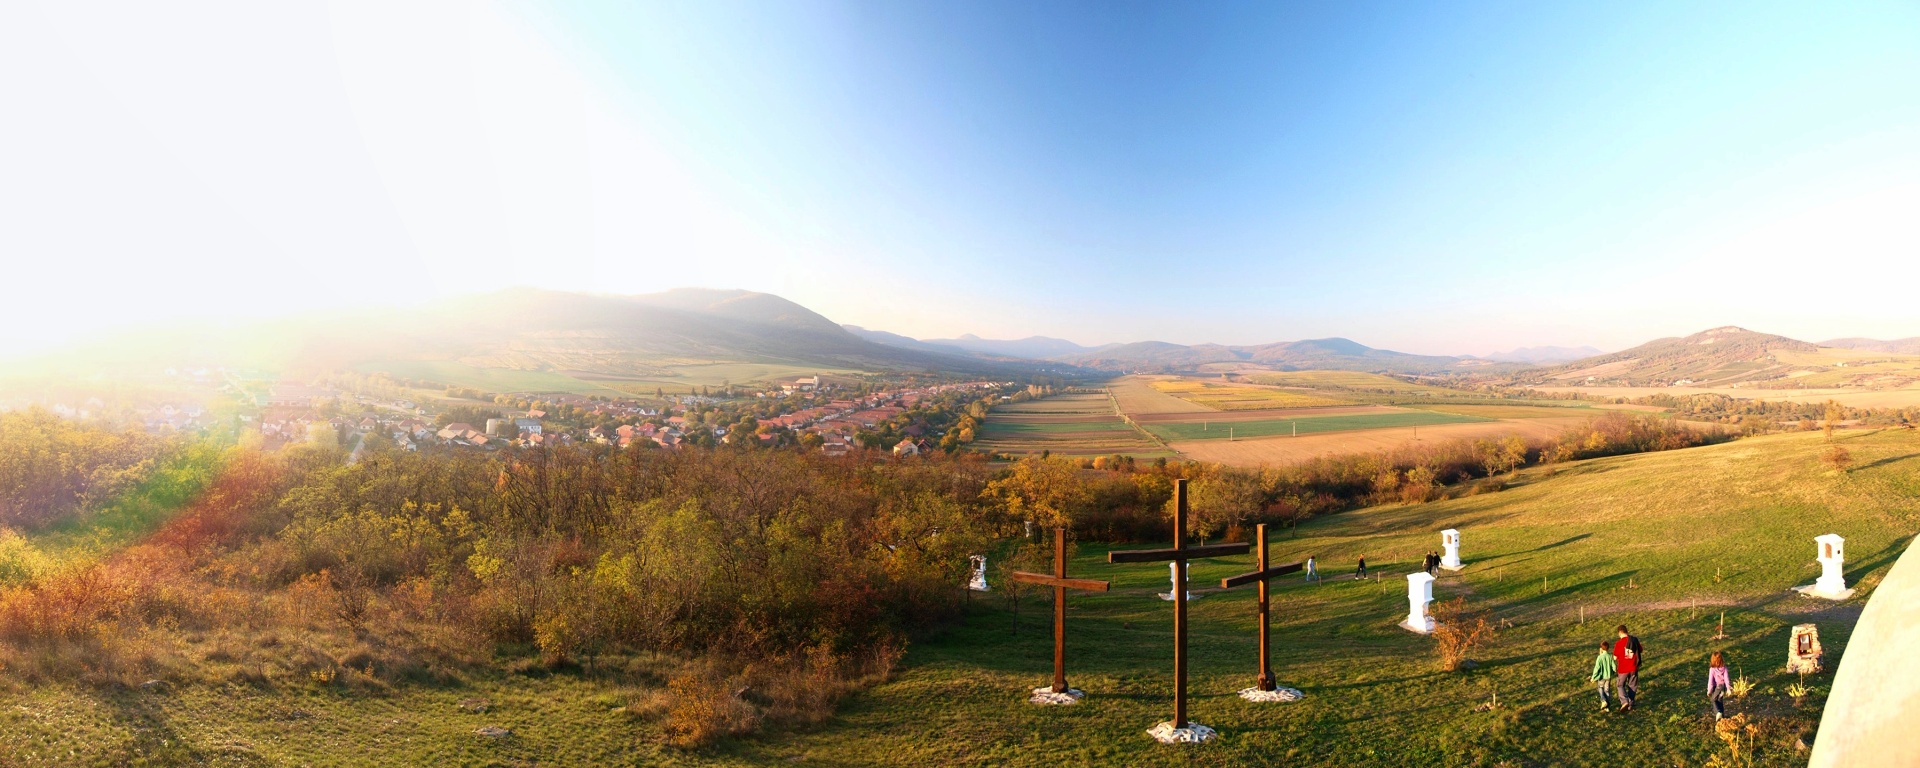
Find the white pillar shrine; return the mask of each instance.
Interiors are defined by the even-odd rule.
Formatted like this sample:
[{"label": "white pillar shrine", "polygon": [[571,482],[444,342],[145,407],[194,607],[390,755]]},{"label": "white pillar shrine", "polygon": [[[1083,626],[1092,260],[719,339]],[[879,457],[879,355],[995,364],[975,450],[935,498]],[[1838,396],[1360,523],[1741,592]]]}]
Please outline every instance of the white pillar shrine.
[{"label": "white pillar shrine", "polygon": [[[1169,592],[1158,594],[1161,599],[1167,601],[1173,601],[1183,588],[1181,581],[1181,562],[1169,562],[1171,584]],[[1197,600],[1199,596],[1187,591],[1184,596],[1187,601]],[[1190,586],[1190,573],[1187,581]]]},{"label": "white pillar shrine", "polygon": [[1460,542],[1459,531],[1455,529],[1447,529],[1442,531],[1442,543],[1445,550],[1439,566],[1448,570],[1462,570],[1463,565],[1459,557],[1459,546]]},{"label": "white pillar shrine", "polygon": [[986,579],[986,572],[987,558],[983,555],[970,555],[971,573],[968,589],[972,591],[984,592],[991,591]]},{"label": "white pillar shrine", "polygon": [[1797,588],[1802,594],[1829,599],[1840,600],[1850,597],[1854,592],[1846,586],[1843,570],[1845,539],[1837,534],[1826,534],[1816,537],[1816,558],[1822,569],[1822,574],[1813,585]]},{"label": "white pillar shrine", "polygon": [[1423,571],[1408,575],[1408,590],[1409,612],[1405,620],[1398,626],[1420,634],[1429,634],[1435,627],[1435,621],[1427,615],[1427,606],[1432,600],[1432,587],[1435,577]]}]

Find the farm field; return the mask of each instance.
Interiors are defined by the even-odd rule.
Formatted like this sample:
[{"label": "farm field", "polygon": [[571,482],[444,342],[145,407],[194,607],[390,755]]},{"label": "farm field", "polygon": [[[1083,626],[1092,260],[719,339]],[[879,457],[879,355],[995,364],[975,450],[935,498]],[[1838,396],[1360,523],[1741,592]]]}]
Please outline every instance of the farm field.
[{"label": "farm field", "polygon": [[1478,421],[1476,417],[1429,411],[1404,410],[1395,412],[1344,415],[1308,416],[1292,419],[1276,419],[1215,425],[1210,422],[1160,423],[1145,425],[1145,429],[1167,441],[1227,440],[1230,434],[1235,438],[1350,431],[1463,423]]},{"label": "farm field", "polygon": [[1299,437],[1275,437],[1230,441],[1214,439],[1170,442],[1169,446],[1187,459],[1243,467],[1296,463],[1322,456],[1380,451],[1419,441],[1495,438],[1516,435],[1528,438],[1550,438],[1584,422],[1585,418],[1562,419],[1535,419],[1508,421],[1489,421],[1431,426],[1304,434]]},{"label": "farm field", "polygon": [[[1107,564],[1104,545],[1080,544],[1069,570],[1075,577],[1112,580],[1111,593],[1073,595],[1068,614],[1068,675],[1089,697],[1072,707],[1042,708],[1024,703],[1025,692],[1046,682],[1051,669],[1050,598],[1035,590],[1021,604],[1018,632],[1002,591],[979,595],[964,626],[912,646],[897,679],[858,696],[818,730],[737,741],[700,760],[719,764],[1116,766],[1274,764],[1317,766],[1506,765],[1698,765],[1727,756],[1702,693],[1708,652],[1725,649],[1734,673],[1756,683],[1751,694],[1728,701],[1728,711],[1758,720],[1752,755],[1756,766],[1804,766],[1794,740],[1812,740],[1825,694],[1865,600],[1920,527],[1920,437],[1899,430],[1845,436],[1862,467],[1842,476],[1824,469],[1818,435],[1778,435],[1674,452],[1608,458],[1524,471],[1507,491],[1418,505],[1373,508],[1311,520],[1277,541],[1277,563],[1316,553],[1326,580],[1313,586],[1291,576],[1274,584],[1274,667],[1280,683],[1305,692],[1298,704],[1250,705],[1233,694],[1251,684],[1256,650],[1251,587],[1222,593],[1217,579],[1248,569],[1248,555],[1195,562],[1190,617],[1190,709],[1194,720],[1221,730],[1219,739],[1196,748],[1156,745],[1143,731],[1169,715],[1172,610],[1151,593],[1166,590],[1166,567]],[[1406,612],[1405,577],[1448,527],[1462,530],[1464,572],[1441,572],[1435,599],[1464,598],[1503,621],[1470,672],[1440,672],[1431,640],[1394,626]],[[1648,648],[1640,706],[1634,713],[1599,712],[1586,679],[1594,648],[1620,622],[1628,625]],[[1809,599],[1787,590],[1815,578],[1813,535],[1842,533],[1854,554],[1845,574],[1861,593],[1841,604]],[[1830,671],[1806,678],[1814,692],[1797,703],[1784,690],[1796,677],[1781,670],[1791,626],[1816,623]],[[1379,580],[1354,581],[1349,564],[1364,553]],[[1728,641],[1710,640],[1724,610]],[[1499,709],[1476,711],[1498,693]]]},{"label": "farm field", "polygon": [[1422,410],[1491,419],[1562,419],[1599,415],[1585,403],[1570,403],[1562,406],[1516,405],[1467,405],[1457,404],[1411,405],[1407,407]]},{"label": "farm field", "polygon": [[1214,410],[1204,406],[1181,399],[1153,388],[1150,382],[1170,377],[1125,376],[1108,383],[1108,388],[1121,411],[1131,416],[1138,417],[1144,415],[1168,413],[1208,413]]},{"label": "farm field", "polygon": [[1632,399],[1661,394],[1671,395],[1716,394],[1748,399],[1793,402],[1822,402],[1832,400],[1851,407],[1899,408],[1920,406],[1920,385],[1892,389],[1838,388],[1766,389],[1747,387],[1669,387],[1561,386],[1537,388],[1547,392],[1575,392],[1598,397]]},{"label": "farm field", "polygon": [[1142,458],[1171,457],[1172,453],[1129,424],[1114,412],[1112,401],[1106,393],[1075,393],[1055,396],[995,407],[984,421],[972,447],[977,450],[1016,454],[1048,452],[1066,456],[1131,455]]},{"label": "farm field", "polygon": [[1152,381],[1149,386],[1156,390],[1208,408],[1224,411],[1347,405],[1348,401],[1310,392],[1230,383],[1184,379],[1165,379]]}]

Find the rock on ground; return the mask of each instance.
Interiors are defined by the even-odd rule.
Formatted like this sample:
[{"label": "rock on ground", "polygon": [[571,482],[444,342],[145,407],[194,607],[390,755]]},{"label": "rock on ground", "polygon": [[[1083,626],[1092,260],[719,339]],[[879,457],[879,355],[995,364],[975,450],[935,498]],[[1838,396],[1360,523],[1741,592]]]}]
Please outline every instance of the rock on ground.
[{"label": "rock on ground", "polygon": [[1270,703],[1276,702],[1287,703],[1299,701],[1304,698],[1304,693],[1294,688],[1279,687],[1271,691],[1264,691],[1256,687],[1245,689],[1239,692],[1240,697],[1251,702]]},{"label": "rock on ground", "polygon": [[492,739],[498,739],[513,735],[510,730],[496,726],[485,726],[475,730],[475,734]]},{"label": "rock on ground", "polygon": [[1050,685],[1033,689],[1029,702],[1034,704],[1049,705],[1072,705],[1085,696],[1082,690],[1069,688],[1065,693],[1057,693],[1052,690]]},{"label": "rock on ground", "polygon": [[1149,730],[1148,734],[1160,742],[1168,744],[1189,743],[1200,743],[1215,737],[1218,733],[1212,728],[1189,721],[1184,728],[1177,728],[1169,721],[1160,723]]}]

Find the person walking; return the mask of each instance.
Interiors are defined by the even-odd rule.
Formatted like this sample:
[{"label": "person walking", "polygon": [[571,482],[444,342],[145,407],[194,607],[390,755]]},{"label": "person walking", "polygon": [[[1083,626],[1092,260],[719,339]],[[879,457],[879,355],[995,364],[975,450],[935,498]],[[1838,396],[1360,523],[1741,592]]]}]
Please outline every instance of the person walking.
[{"label": "person walking", "polygon": [[1364,580],[1367,576],[1367,567],[1364,555],[1358,557],[1358,563],[1355,575],[1356,580]]},{"label": "person walking", "polygon": [[1715,651],[1710,655],[1707,689],[1708,697],[1714,709],[1715,720],[1725,718],[1724,701],[1731,688],[1723,652]]},{"label": "person walking", "polygon": [[1590,682],[1596,683],[1597,691],[1601,701],[1601,710],[1606,712],[1610,707],[1609,686],[1616,673],[1616,663],[1612,652],[1610,643],[1603,641],[1599,643],[1599,652],[1593,663],[1592,670],[1590,674]]},{"label": "person walking", "polygon": [[1310,556],[1306,561],[1305,568],[1305,580],[1309,582],[1319,581],[1317,573],[1315,558]]},{"label": "person walking", "polygon": [[1612,654],[1616,663],[1615,693],[1620,699],[1622,712],[1631,711],[1635,706],[1639,685],[1638,675],[1643,659],[1643,648],[1641,642],[1629,633],[1627,626],[1623,624],[1616,627],[1617,638],[1612,647]]}]

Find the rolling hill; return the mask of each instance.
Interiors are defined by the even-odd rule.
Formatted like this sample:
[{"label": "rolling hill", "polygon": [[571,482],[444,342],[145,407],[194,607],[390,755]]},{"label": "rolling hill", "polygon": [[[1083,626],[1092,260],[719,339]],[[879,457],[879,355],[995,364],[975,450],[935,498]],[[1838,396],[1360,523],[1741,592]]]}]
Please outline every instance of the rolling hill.
[{"label": "rolling hill", "polygon": [[[984,359],[959,349],[911,349],[881,344],[855,334],[815,312],[776,295],[740,290],[681,289],[646,295],[605,295],[518,288],[448,300],[417,308],[329,312],[237,326],[181,326],[123,335],[65,352],[47,365],[74,372],[99,369],[183,365],[218,365],[274,369],[409,368],[408,364],[431,363],[486,370],[555,372],[599,378],[677,379],[690,367],[751,363],[866,371],[932,369],[966,375],[1016,376],[1040,370],[1030,362]],[[1066,366],[1046,365],[1056,373]]]},{"label": "rolling hill", "polygon": [[1891,340],[1879,340],[1855,337],[1829,340],[1819,344],[1826,347],[1899,354],[1920,354],[1920,337],[1913,337]]},{"label": "rolling hill", "polygon": [[1920,381],[1920,356],[1900,352],[1906,341],[1884,342],[1862,339],[1843,339],[1818,345],[1790,338],[1727,325],[1684,337],[1660,339],[1620,352],[1592,357],[1557,366],[1537,368],[1517,374],[1516,381],[1547,386],[1674,387],[1785,389],[1828,387],[1899,388]]}]

